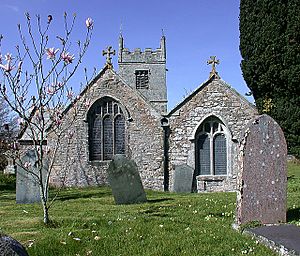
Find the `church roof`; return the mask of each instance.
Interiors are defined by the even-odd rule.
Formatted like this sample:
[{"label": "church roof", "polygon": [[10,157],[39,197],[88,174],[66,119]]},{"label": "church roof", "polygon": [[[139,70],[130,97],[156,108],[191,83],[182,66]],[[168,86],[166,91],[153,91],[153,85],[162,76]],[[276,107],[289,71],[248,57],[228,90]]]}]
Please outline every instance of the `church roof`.
[{"label": "church roof", "polygon": [[166,116],[166,117],[170,117],[173,114],[188,102],[197,94],[210,84],[215,80],[218,80],[222,85],[227,87],[229,90],[240,98],[247,104],[252,108],[256,108],[254,107],[256,106],[251,103],[244,97],[239,93],[232,87],[224,81],[220,79],[218,75],[216,74],[212,74],[208,80],[207,80],[198,87],[190,94],[174,107]]}]

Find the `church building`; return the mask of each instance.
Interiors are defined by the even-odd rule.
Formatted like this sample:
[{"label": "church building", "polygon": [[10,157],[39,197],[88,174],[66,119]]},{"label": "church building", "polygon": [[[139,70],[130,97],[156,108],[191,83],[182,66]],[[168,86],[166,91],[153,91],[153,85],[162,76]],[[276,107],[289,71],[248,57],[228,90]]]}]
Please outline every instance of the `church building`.
[{"label": "church building", "polygon": [[[256,108],[220,78],[215,68],[218,61],[213,57],[209,62],[213,67],[208,79],[168,113],[167,108],[166,61],[166,41],[164,35],[160,40],[160,47],[154,50],[147,47],[143,52],[140,48],[131,51],[124,47],[124,39],[120,35],[118,54],[118,72],[113,68],[111,57],[116,53],[109,47],[103,53],[106,57],[106,64],[96,77],[83,90],[75,103],[64,111],[62,127],[71,126],[66,131],[65,139],[59,147],[57,157],[51,177],[51,183],[58,186],[86,186],[107,184],[107,178],[106,171],[110,162],[114,155],[121,154],[133,159],[137,165],[144,187],[148,189],[159,190],[172,190],[175,167],[179,165],[188,165],[194,169],[194,174],[192,190],[196,192],[215,191],[232,191],[236,189],[237,175],[239,171],[238,159],[239,145],[242,130],[253,117],[257,115]],[[55,142],[49,134],[48,142],[49,148]],[[72,139],[67,139],[71,129]]]}]

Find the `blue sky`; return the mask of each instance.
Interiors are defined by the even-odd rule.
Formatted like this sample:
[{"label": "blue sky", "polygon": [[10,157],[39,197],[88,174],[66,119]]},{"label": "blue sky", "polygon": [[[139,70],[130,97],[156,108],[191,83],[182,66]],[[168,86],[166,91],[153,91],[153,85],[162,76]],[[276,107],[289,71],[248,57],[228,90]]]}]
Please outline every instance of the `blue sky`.
[{"label": "blue sky", "polygon": [[[93,38],[82,67],[86,67],[91,70],[95,67],[99,70],[103,67],[105,60],[101,53],[107,45],[111,45],[117,50],[121,23],[126,47],[132,50],[136,48],[158,48],[163,28],[167,43],[167,79],[169,106],[169,110],[181,101],[186,92],[193,90],[207,79],[211,68],[206,63],[210,55],[216,55],[221,62],[217,69],[221,78],[243,95],[249,91],[243,79],[240,68],[241,57],[239,50],[239,0],[154,0],[150,1],[134,0],[113,0],[109,1],[99,0],[78,1],[56,0],[0,0],[0,6],[1,14],[0,18],[1,26],[0,33],[4,35],[4,42],[2,46],[2,54],[11,51],[11,46],[18,44],[17,29],[17,23],[25,24],[24,12],[28,11],[33,16],[39,13],[46,21],[48,13],[53,16],[53,28],[51,32],[55,37],[61,26],[64,10],[70,15],[77,13],[77,21],[73,36],[75,41],[81,37],[83,32],[85,19],[90,16],[94,21]],[[115,70],[118,70],[116,55],[113,60]],[[73,80],[74,88],[79,88],[77,76],[77,80]]]}]

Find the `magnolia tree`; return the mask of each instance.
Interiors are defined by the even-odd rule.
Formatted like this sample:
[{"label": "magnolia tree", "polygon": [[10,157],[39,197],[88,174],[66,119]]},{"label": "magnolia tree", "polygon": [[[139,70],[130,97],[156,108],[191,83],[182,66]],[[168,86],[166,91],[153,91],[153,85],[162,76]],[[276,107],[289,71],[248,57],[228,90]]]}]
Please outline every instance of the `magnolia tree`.
[{"label": "magnolia tree", "polygon": [[[71,140],[73,132],[67,130],[72,126],[72,120],[68,120],[68,125],[62,125],[63,110],[66,106],[75,105],[76,99],[72,88],[68,83],[78,68],[89,45],[92,33],[93,23],[92,19],[87,18],[85,22],[86,34],[82,40],[77,41],[75,45],[71,42],[71,37],[75,23],[76,15],[69,19],[66,13],[64,15],[64,28],[62,34],[50,36],[54,33],[51,29],[51,24],[53,24],[53,18],[50,14],[44,21],[39,15],[33,18],[26,12],[26,25],[24,31],[19,23],[18,30],[20,37],[20,45],[15,46],[15,53],[6,53],[0,60],[0,67],[2,74],[0,92],[2,96],[12,110],[17,114],[20,126],[20,128],[30,145],[26,147],[26,151],[21,145],[17,152],[17,164],[27,172],[31,174],[39,185],[40,194],[43,210],[43,220],[45,224],[49,223],[49,210],[54,201],[56,195],[50,200],[48,196],[50,177],[57,155],[59,147],[62,141]],[[35,152],[35,163],[22,161],[24,154],[29,148]],[[72,114],[74,120],[77,113],[75,106]],[[51,138],[51,146],[47,145],[47,139]],[[44,170],[45,162],[47,162],[48,169]],[[0,47],[4,37],[1,36]],[[69,134],[69,138],[65,138],[65,134]],[[83,99],[82,104],[88,103]]]}]

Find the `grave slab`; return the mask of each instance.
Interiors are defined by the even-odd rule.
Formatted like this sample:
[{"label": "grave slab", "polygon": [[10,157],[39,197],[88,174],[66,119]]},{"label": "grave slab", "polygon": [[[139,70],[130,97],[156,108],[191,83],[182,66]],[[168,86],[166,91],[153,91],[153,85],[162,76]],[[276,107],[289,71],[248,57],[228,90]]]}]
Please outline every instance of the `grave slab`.
[{"label": "grave slab", "polygon": [[264,224],[273,224],[286,222],[286,205],[287,171],[287,147],[283,132],[274,119],[267,115],[262,115],[253,119],[246,127],[243,134],[243,139],[240,145],[240,166],[241,170],[238,179],[239,192],[238,192],[236,221],[238,225],[244,224],[254,221],[258,221]]},{"label": "grave slab", "polygon": [[[37,168],[35,167],[37,159],[34,150],[28,150],[21,160],[17,165],[16,188],[16,202],[19,204],[33,203],[40,202],[40,190],[38,182],[36,177],[32,173],[39,175]],[[42,171],[43,181],[44,183],[45,181],[48,169],[48,161],[45,161]],[[29,170],[33,173],[27,172],[29,171],[21,166],[27,163],[31,166]]]},{"label": "grave slab", "polygon": [[191,167],[187,165],[180,165],[175,167],[174,177],[173,190],[174,192],[181,193],[190,193],[192,190],[192,185],[194,169]]},{"label": "grave slab", "polygon": [[146,196],[141,180],[136,163],[132,160],[129,159],[122,155],[116,155],[111,162],[108,169],[108,180],[110,185],[112,189],[112,193],[116,204],[132,204],[146,202],[147,200]]},{"label": "grave slab", "polygon": [[274,225],[270,226],[265,226],[254,228],[246,230],[256,237],[262,242],[273,249],[281,253],[285,252],[285,255],[300,255],[300,227],[293,225]]}]

